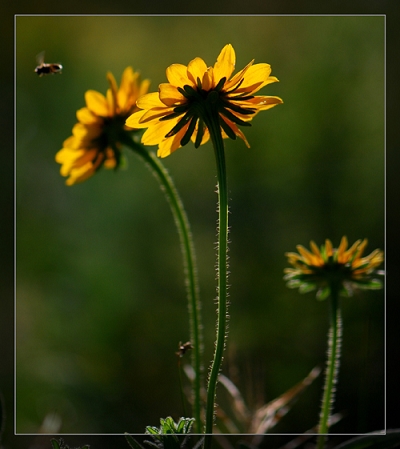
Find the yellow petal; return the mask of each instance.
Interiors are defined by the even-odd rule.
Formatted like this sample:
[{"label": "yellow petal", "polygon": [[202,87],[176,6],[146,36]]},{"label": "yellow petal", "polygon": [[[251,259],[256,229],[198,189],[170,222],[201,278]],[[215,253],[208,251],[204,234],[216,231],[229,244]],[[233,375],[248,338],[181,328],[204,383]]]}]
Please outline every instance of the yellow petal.
[{"label": "yellow petal", "polygon": [[198,81],[197,82],[198,79],[201,83],[203,81],[203,77],[207,70],[207,66],[203,59],[197,57],[191,61],[188,65],[187,70],[188,76],[191,80],[193,85],[196,86]]},{"label": "yellow petal", "polygon": [[244,101],[229,100],[229,103],[239,106],[246,109],[253,109],[252,114],[242,114],[238,112],[234,112],[234,115],[244,121],[251,121],[259,112],[270,109],[279,104],[284,102],[278,97],[273,97],[267,96],[269,97],[255,97],[251,99]]},{"label": "yellow petal", "polygon": [[163,141],[168,133],[176,124],[178,120],[177,119],[173,119],[168,121],[159,122],[156,124],[151,126],[147,129],[143,135],[141,140],[143,144],[148,145],[156,145]]},{"label": "yellow petal", "polygon": [[106,99],[110,116],[115,116],[117,113],[117,99],[115,95],[114,97],[114,93],[112,89],[107,89],[106,95]]},{"label": "yellow petal", "polygon": [[[55,156],[55,159],[57,163],[64,164],[72,163],[76,158],[76,156],[77,150],[73,150],[69,148],[63,148],[57,152]],[[82,155],[84,151],[85,150],[80,150],[80,153],[78,153],[78,156]]]},{"label": "yellow petal", "polygon": [[127,96],[131,91],[132,89],[132,85],[137,78],[137,74],[133,71],[132,67],[128,66],[123,72],[121,79],[119,91],[119,93],[122,92]]},{"label": "yellow petal", "polygon": [[139,74],[133,71],[132,67],[127,67],[122,74],[120,86],[117,93],[117,101],[118,109],[120,114],[124,114],[129,112],[135,108],[135,104],[137,99],[139,95],[138,87]]},{"label": "yellow petal", "polygon": [[366,239],[364,239],[360,245],[359,244],[357,255],[356,254],[356,259],[359,259],[362,255],[368,243],[368,240]]},{"label": "yellow petal", "polygon": [[141,123],[141,120],[143,116],[147,111],[148,110],[142,110],[137,112],[136,112],[127,118],[126,123],[125,121],[126,126],[130,127],[131,128],[143,128],[148,126],[148,124],[146,123]]},{"label": "yellow petal", "polygon": [[95,114],[102,117],[106,117],[109,116],[109,112],[108,105],[106,98],[102,94],[94,90],[90,90],[85,93],[85,98],[87,107]]},{"label": "yellow petal", "polygon": [[250,148],[250,145],[246,138],[244,134],[239,127],[238,129],[236,125],[235,126],[237,129],[237,131],[235,131],[235,134],[242,139],[247,147],[248,148]]},{"label": "yellow petal", "polygon": [[69,137],[63,142],[63,147],[74,148],[74,149],[79,148],[79,144],[80,140],[75,138],[73,135]]},{"label": "yellow petal", "polygon": [[376,267],[382,263],[384,259],[383,256],[383,251],[376,249],[368,256],[363,259],[365,259],[369,260],[369,264],[371,268],[375,268]]},{"label": "yellow petal", "polygon": [[305,248],[301,245],[297,245],[296,247],[299,252],[301,255],[304,261],[307,265],[313,265],[313,263],[316,258],[316,257]]},{"label": "yellow petal", "polygon": [[95,170],[95,168],[91,162],[88,162],[88,163],[78,168],[73,170],[70,177],[66,182],[67,185],[72,185],[79,182],[82,182],[90,177],[94,174]]},{"label": "yellow petal", "polygon": [[[270,109],[278,104],[282,104],[283,100],[279,97],[273,96],[257,96],[247,101],[247,107],[256,107],[258,111]],[[245,105],[242,106],[246,107]]]},{"label": "yellow petal", "polygon": [[153,108],[149,110],[145,111],[141,119],[141,123],[146,124],[147,124],[147,126],[153,125],[160,121],[161,118],[173,113],[173,108],[170,108],[164,107],[162,108]]},{"label": "yellow petal", "polygon": [[182,128],[177,134],[169,138],[165,139],[159,144],[159,148],[157,154],[158,156],[162,158],[166,157],[176,150],[181,146],[180,142],[184,135],[189,125],[188,123],[187,125]]},{"label": "yellow petal", "polygon": [[78,124],[75,124],[72,130],[74,136],[82,141],[89,142],[101,135],[102,131],[101,126],[100,128],[97,124],[95,125],[85,125],[80,123],[76,123]]},{"label": "yellow petal", "polygon": [[333,255],[333,249],[331,241],[328,239],[326,239],[325,244],[325,248],[327,257],[329,257]]},{"label": "yellow petal", "polygon": [[296,260],[296,259],[299,260],[301,259],[301,255],[300,257],[299,254],[292,252],[286,252],[285,255],[286,257],[291,259]]},{"label": "yellow petal", "polygon": [[83,151],[83,152],[80,157],[77,158],[72,165],[74,167],[79,167],[86,164],[87,162],[91,162],[96,159],[99,153],[94,149],[89,149],[91,150]]},{"label": "yellow petal", "polygon": [[106,150],[105,155],[106,158],[103,164],[104,167],[108,169],[112,169],[116,167],[117,163],[114,150],[112,148],[108,147]]},{"label": "yellow petal", "polygon": [[321,256],[318,246],[314,243],[316,242],[312,241],[310,243],[310,247],[313,253],[316,257],[321,258]]},{"label": "yellow petal", "polygon": [[226,82],[225,85],[224,90],[227,91],[228,91],[240,82],[249,68],[253,64],[254,60],[253,60],[245,66],[244,69],[243,69],[236,74],[235,75],[231,80]]},{"label": "yellow petal", "polygon": [[207,91],[211,89],[213,86],[212,87],[213,79],[213,68],[211,67],[210,66],[204,74],[202,81],[202,88]]},{"label": "yellow petal", "polygon": [[235,63],[236,59],[235,56],[235,52],[231,44],[227,44],[220,53],[214,66],[213,75],[214,88],[222,78],[225,77],[228,81],[235,68]]},{"label": "yellow petal", "polygon": [[168,83],[163,83],[159,85],[159,98],[163,104],[169,107],[178,105],[187,102],[187,99],[178,91],[176,87]]},{"label": "yellow petal", "polygon": [[350,260],[354,254],[357,250],[358,247],[361,242],[361,239],[359,239],[347,250],[345,254],[346,260]]},{"label": "yellow petal", "polygon": [[173,64],[167,68],[166,71],[166,75],[169,82],[171,84],[177,87],[182,87],[187,84],[192,86],[192,84],[188,77],[187,72],[187,67],[181,64]]},{"label": "yellow petal", "polygon": [[106,76],[108,81],[110,85],[110,88],[112,92],[114,98],[118,97],[117,96],[118,87],[116,82],[115,78],[111,72],[107,72],[107,74]]},{"label": "yellow petal", "polygon": [[[242,139],[245,143],[248,149],[249,147],[250,149],[250,145],[247,140],[245,136],[242,131],[238,128],[236,124],[227,118],[221,115],[220,114],[220,118],[225,121],[230,128],[234,131],[235,135]],[[228,136],[222,128],[221,127],[223,139],[224,138],[229,138]]]},{"label": "yellow petal", "polygon": [[140,97],[137,101],[137,106],[141,109],[150,109],[156,107],[165,107],[165,106],[161,101],[159,97],[159,93],[158,92],[154,92],[152,93],[146,94]]},{"label": "yellow petal", "polygon": [[146,79],[141,82],[138,93],[138,98],[147,93],[150,85],[150,80]]},{"label": "yellow petal", "polygon": [[340,263],[346,263],[348,260],[347,256],[346,251],[348,245],[348,241],[346,236],[343,236],[341,240],[340,244],[337,250],[337,262]]},{"label": "yellow petal", "polygon": [[245,73],[244,79],[238,91],[248,91],[255,92],[267,84],[269,80],[269,76],[271,72],[271,66],[265,63],[253,64]]},{"label": "yellow petal", "polygon": [[83,165],[84,165],[96,158],[97,152],[96,150],[76,150],[64,149],[59,151],[56,155],[56,161],[63,164],[60,170],[61,176],[68,176],[69,174]]},{"label": "yellow petal", "polygon": [[85,107],[80,109],[76,112],[76,116],[79,122],[83,124],[93,124],[97,123],[101,124],[103,121],[103,119],[94,114],[89,108]]},{"label": "yellow petal", "polygon": [[115,159],[106,159],[103,165],[103,167],[107,168],[108,169],[114,169],[116,167],[116,163],[117,164]]}]

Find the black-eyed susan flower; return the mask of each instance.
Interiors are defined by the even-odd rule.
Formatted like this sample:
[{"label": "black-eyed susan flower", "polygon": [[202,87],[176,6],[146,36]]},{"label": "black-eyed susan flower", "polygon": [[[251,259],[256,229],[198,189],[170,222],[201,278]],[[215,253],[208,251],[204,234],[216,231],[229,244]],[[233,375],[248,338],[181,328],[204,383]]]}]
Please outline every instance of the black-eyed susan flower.
[{"label": "black-eyed susan flower", "polygon": [[86,106],[78,110],[76,114],[79,123],[74,125],[71,136],[64,141],[63,147],[56,155],[56,161],[62,165],[60,170],[61,176],[68,176],[66,184],[71,185],[84,181],[94,174],[100,167],[115,168],[119,166],[121,159],[121,146],[122,134],[132,130],[125,125],[126,119],[137,109],[136,104],[137,99],[148,91],[149,80],[140,81],[139,73],[133,71],[132,67],[127,67],[123,73],[119,89],[113,75],[109,72],[107,76],[110,87],[107,91],[106,96],[94,90],[90,90],[85,93]]},{"label": "black-eyed susan flower", "polygon": [[68,177],[65,184],[72,185],[87,179],[102,167],[109,168],[114,168],[118,167],[123,156],[121,152],[122,146],[129,148],[141,159],[152,172],[158,180],[171,208],[181,241],[181,246],[185,268],[185,283],[187,288],[188,306],[190,317],[190,338],[193,343],[192,360],[196,375],[193,384],[193,414],[195,418],[196,432],[200,431],[201,384],[203,367],[201,362],[202,348],[202,328],[200,312],[201,308],[196,270],[195,252],[188,219],[182,202],[173,181],[160,160],[153,152],[148,150],[132,137],[132,132],[138,131],[126,125],[126,120],[137,108],[136,103],[138,98],[147,93],[150,82],[147,80],[141,81],[139,74],[129,67],[123,72],[119,89],[112,73],[107,73],[107,79],[110,86],[105,96],[98,92],[90,90],[85,93],[86,107],[77,110],[78,123],[73,127],[73,134],[64,142],[63,147],[56,155],[56,161],[62,164],[61,174]]},{"label": "black-eyed susan flower", "polygon": [[158,156],[165,157],[192,140],[196,148],[205,143],[217,132],[221,132],[223,138],[235,139],[240,136],[249,148],[246,138],[238,126],[250,126],[250,121],[258,112],[269,109],[283,102],[279,97],[269,96],[255,96],[254,94],[268,84],[279,81],[271,73],[271,66],[265,63],[253,64],[254,60],[232,77],[235,66],[235,51],[229,43],[221,51],[214,66],[208,68],[203,59],[196,57],[187,66],[180,64],[173,64],[166,69],[168,83],[159,84],[159,91],[145,95],[138,100],[137,105],[141,110],[128,118],[126,124],[133,128],[148,128],[142,136],[142,143],[146,145],[158,145]]},{"label": "black-eyed susan flower", "polygon": [[287,286],[293,288],[299,288],[300,292],[304,293],[318,288],[317,299],[325,299],[330,293],[332,285],[338,286],[340,293],[345,296],[351,296],[354,288],[377,289],[382,288],[382,283],[376,276],[384,273],[375,269],[383,262],[383,252],[377,249],[367,256],[362,257],[368,242],[367,239],[356,241],[349,249],[347,239],[344,235],[337,249],[333,248],[331,241],[327,239],[324,245],[319,249],[313,241],[310,242],[311,253],[301,245],[297,246],[298,253],[290,252],[285,254],[289,262],[294,268],[286,268],[284,279],[288,281]]},{"label": "black-eyed susan flower", "polygon": [[297,245],[298,253],[290,252],[285,254],[293,268],[286,268],[284,278],[287,282],[288,287],[294,288],[298,287],[300,292],[304,293],[318,288],[317,299],[324,299],[330,296],[330,327],[328,335],[328,346],[326,370],[319,424],[318,429],[319,436],[317,444],[318,449],[323,449],[325,445],[325,436],[328,432],[331,424],[331,416],[334,400],[335,386],[337,382],[341,348],[342,330],[342,321],[339,303],[339,295],[350,296],[355,288],[373,289],[382,288],[381,281],[375,277],[383,273],[375,269],[383,262],[383,252],[377,249],[367,256],[362,257],[367,244],[367,239],[356,241],[349,249],[347,238],[343,236],[338,248],[333,248],[331,241],[327,239],[320,249],[312,240],[310,244],[311,252],[301,245]]}]

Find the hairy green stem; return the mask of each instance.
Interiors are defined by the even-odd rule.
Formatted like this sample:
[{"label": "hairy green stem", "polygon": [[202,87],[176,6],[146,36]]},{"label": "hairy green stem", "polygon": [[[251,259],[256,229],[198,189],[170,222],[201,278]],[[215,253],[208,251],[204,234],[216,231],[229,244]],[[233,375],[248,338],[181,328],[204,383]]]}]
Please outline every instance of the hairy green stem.
[{"label": "hairy green stem", "polygon": [[329,431],[331,411],[333,406],[334,399],[335,387],[337,381],[340,355],[342,329],[341,314],[339,304],[339,285],[332,282],[331,286],[330,303],[331,307],[330,316],[330,328],[328,338],[328,354],[326,374],[320,419],[318,431],[319,435],[317,449],[323,449],[325,445],[325,436]]},{"label": "hairy green stem", "polygon": [[[226,169],[225,163],[224,146],[218,119],[218,113],[210,116],[206,123],[210,133],[215,153],[217,169],[218,191],[218,261],[217,265],[218,285],[218,300],[217,321],[216,338],[214,358],[211,367],[208,384],[207,395],[206,415],[205,434],[212,434],[214,419],[214,413],[216,397],[216,388],[219,374],[223,358],[223,353],[226,341],[227,315],[227,290],[228,258],[227,254],[228,248],[228,199]],[[206,437],[204,445],[205,449],[209,448],[211,441],[211,437]]]},{"label": "hairy green stem", "polygon": [[192,356],[192,360],[195,376],[193,383],[193,412],[195,420],[195,429],[196,433],[201,433],[201,385],[203,368],[201,360],[202,358],[203,344],[201,318],[200,314],[201,310],[198,285],[196,273],[196,264],[194,248],[188,219],[181,200],[172,180],[167,171],[155,154],[129,138],[124,138],[123,143],[131,148],[150,168],[159,181],[162,189],[166,196],[170,205],[180,237],[184,260],[186,284],[188,297],[188,305],[190,320],[190,340],[193,347]]}]

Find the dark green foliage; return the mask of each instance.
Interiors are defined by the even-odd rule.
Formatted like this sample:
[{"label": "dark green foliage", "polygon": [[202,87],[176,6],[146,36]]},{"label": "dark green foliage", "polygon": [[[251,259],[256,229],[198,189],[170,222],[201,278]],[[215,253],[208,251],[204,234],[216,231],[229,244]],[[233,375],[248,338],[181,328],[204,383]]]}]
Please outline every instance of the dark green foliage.
[{"label": "dark green foliage", "polygon": [[[194,418],[180,418],[177,423],[170,417],[164,418],[166,419],[160,418],[160,427],[148,426],[146,428],[146,434],[152,436],[152,441],[146,439],[144,443],[149,446],[156,449],[181,449],[186,448],[189,439],[187,435],[189,433],[194,421]],[[143,449],[143,446],[134,439],[131,435],[126,434],[126,438],[132,449]],[[193,447],[199,447],[201,443],[201,439],[200,442],[193,445]]]},{"label": "dark green foliage", "polygon": [[161,426],[159,428],[148,426],[146,428],[146,434],[158,435],[158,439],[162,439],[161,435],[172,434],[185,434],[189,433],[191,427],[194,421],[194,418],[180,418],[177,424],[170,416],[164,419],[160,419]]}]

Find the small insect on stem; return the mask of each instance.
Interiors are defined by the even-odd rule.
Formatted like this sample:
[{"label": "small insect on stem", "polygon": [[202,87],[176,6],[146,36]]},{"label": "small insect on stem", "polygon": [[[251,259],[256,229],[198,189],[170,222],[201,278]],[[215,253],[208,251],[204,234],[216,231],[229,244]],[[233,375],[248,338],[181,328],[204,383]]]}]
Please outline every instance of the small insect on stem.
[{"label": "small insect on stem", "polygon": [[44,56],[45,52],[43,50],[37,57],[37,61],[38,65],[35,69],[35,71],[40,77],[44,75],[52,74],[61,73],[63,68],[61,64],[57,63],[45,63],[44,60]]},{"label": "small insect on stem", "polygon": [[187,416],[186,411],[185,396],[183,388],[181,363],[181,359],[188,350],[193,349],[193,347],[190,341],[187,342],[183,344],[180,341],[179,345],[179,350],[174,354],[176,354],[178,358],[177,362],[178,366],[179,380],[181,396],[182,405],[184,413],[184,416]]},{"label": "small insect on stem", "polygon": [[187,342],[183,344],[180,341],[179,345],[179,349],[176,353],[177,356],[179,357],[183,357],[187,350],[193,349],[191,342],[187,341],[189,342]]}]

